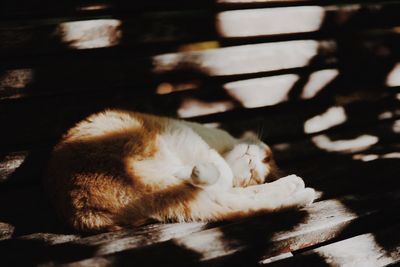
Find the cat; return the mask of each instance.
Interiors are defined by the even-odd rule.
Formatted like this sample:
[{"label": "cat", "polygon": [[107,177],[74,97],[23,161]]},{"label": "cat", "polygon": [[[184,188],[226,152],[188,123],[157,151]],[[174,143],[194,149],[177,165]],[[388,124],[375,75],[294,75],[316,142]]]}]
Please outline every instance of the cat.
[{"label": "cat", "polygon": [[294,174],[275,180],[279,174],[270,148],[253,134],[246,134],[238,140],[221,129],[209,128],[197,123],[140,113],[120,110],[107,110],[90,116],[68,131],[53,150],[44,179],[44,186],[58,214],[71,227],[79,231],[102,231],[119,229],[126,226],[138,226],[150,221],[171,222],[209,221],[228,220],[251,215],[260,212],[269,212],[289,208],[303,207],[313,202],[316,192],[311,188],[306,188],[302,179]]}]

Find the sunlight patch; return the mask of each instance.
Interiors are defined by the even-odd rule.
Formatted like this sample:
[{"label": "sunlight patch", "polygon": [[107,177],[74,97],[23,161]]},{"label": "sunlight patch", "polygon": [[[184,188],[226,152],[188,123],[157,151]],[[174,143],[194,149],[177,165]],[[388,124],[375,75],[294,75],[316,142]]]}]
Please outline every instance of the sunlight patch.
[{"label": "sunlight patch", "polygon": [[77,21],[61,23],[58,27],[58,32],[62,41],[66,44],[71,48],[80,49],[87,49],[94,48],[109,47],[114,46],[119,44],[122,38],[122,33],[120,28],[121,24],[122,24],[120,20],[112,19],[99,19],[97,20]]},{"label": "sunlight patch", "polygon": [[362,135],[356,138],[348,140],[337,140],[333,141],[326,135],[321,135],[311,138],[312,142],[319,148],[326,151],[331,152],[355,152],[364,150],[370,147],[379,142],[379,138],[375,136],[369,135]]},{"label": "sunlight patch", "polygon": [[34,78],[34,70],[32,69],[17,69],[13,70],[8,70],[1,74],[0,77],[0,89],[3,88],[13,88],[17,89],[24,88],[28,85],[33,82]]},{"label": "sunlight patch", "polygon": [[262,78],[251,79],[228,83],[224,85],[224,89],[235,99],[239,101],[245,108],[251,108],[274,105],[288,100],[288,95],[291,89],[298,80],[300,76],[293,74],[286,75],[282,75]]},{"label": "sunlight patch", "polygon": [[200,100],[192,98],[185,98],[177,112],[180,118],[185,118],[198,116],[211,114],[216,113],[224,112],[230,110],[234,108],[234,103],[230,101],[217,101],[207,102]]},{"label": "sunlight patch", "polygon": [[[377,266],[387,266],[396,261],[398,253],[395,252],[391,253],[379,244],[376,240],[374,234],[369,233],[360,235],[321,247],[315,249],[313,252],[326,262],[327,266],[341,266],[345,267],[356,266],[364,266],[368,267]],[[322,263],[321,266],[325,266]]]},{"label": "sunlight patch", "polygon": [[394,116],[393,112],[389,111],[385,111],[378,115],[378,118],[382,120],[385,119],[389,119],[394,117]]},{"label": "sunlight patch", "polygon": [[311,74],[309,79],[307,83],[304,87],[301,96],[302,99],[310,99],[314,97],[330,83],[339,75],[339,71],[336,69],[325,69],[327,70],[322,70],[314,72]]},{"label": "sunlight patch", "polygon": [[96,4],[91,4],[79,6],[77,9],[79,11],[95,11],[104,10],[112,8],[112,5],[103,3],[100,3]]},{"label": "sunlight patch", "polygon": [[343,107],[338,106],[336,107],[332,107],[322,114],[316,116],[307,120],[304,125],[304,132],[308,134],[313,133],[319,132],[341,124],[345,122],[346,122],[347,118],[346,113]]},{"label": "sunlight patch", "polygon": [[0,222],[0,229],[2,230],[0,238],[0,241],[8,239],[13,237],[14,231],[15,231],[15,227],[12,225],[4,222]]},{"label": "sunlight patch", "polygon": [[218,257],[222,255],[228,255],[236,252],[239,247],[239,244],[231,242],[227,242],[224,233],[216,228],[215,228],[210,231],[204,231],[200,234],[196,234],[178,239],[173,240],[176,244],[176,245],[195,252],[199,254],[199,261],[204,261]]},{"label": "sunlight patch", "polygon": [[157,94],[169,94],[169,93],[182,91],[198,89],[200,86],[201,82],[199,81],[193,81],[189,82],[175,83],[163,82],[161,83],[157,86],[156,91]]},{"label": "sunlight patch", "polygon": [[392,128],[393,132],[398,133],[400,133],[400,120],[396,120],[393,124]]},{"label": "sunlight patch", "polygon": [[218,128],[222,125],[220,123],[216,122],[210,122],[212,123],[207,123],[201,124],[204,126],[208,128]]},{"label": "sunlight patch", "polygon": [[217,32],[223,37],[241,37],[269,35],[296,33],[312,32],[320,29],[325,16],[325,11],[323,7],[317,6],[301,6],[297,7],[290,7],[272,8],[254,9],[227,11],[219,13],[216,18]]},{"label": "sunlight patch", "polygon": [[274,150],[280,151],[284,151],[290,149],[291,146],[290,143],[277,143],[279,144],[274,144],[273,147]]},{"label": "sunlight patch", "polygon": [[353,155],[353,159],[356,160],[360,160],[364,162],[375,161],[373,160],[384,159],[400,159],[400,152],[391,152],[393,153],[380,154],[382,155],[376,154],[359,154]]},{"label": "sunlight patch", "polygon": [[393,69],[391,71],[387,77],[386,81],[386,85],[390,87],[393,87],[400,86],[400,63],[397,63]]},{"label": "sunlight patch", "polygon": [[152,57],[153,73],[161,73],[183,69],[189,70],[213,76],[231,75],[271,71],[285,69],[302,67],[307,66],[312,58],[317,55],[321,46],[325,46],[327,50],[332,51],[336,49],[333,42],[319,42],[315,40],[299,40],[295,41],[277,42],[245,45],[200,51],[163,54]]}]

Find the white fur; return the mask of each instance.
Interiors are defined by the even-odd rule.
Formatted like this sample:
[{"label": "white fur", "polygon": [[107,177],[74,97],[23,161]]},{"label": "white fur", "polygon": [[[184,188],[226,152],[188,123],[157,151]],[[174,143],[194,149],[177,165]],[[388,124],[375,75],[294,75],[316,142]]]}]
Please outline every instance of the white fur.
[{"label": "white fur", "polygon": [[[141,177],[146,177],[146,183],[152,182],[159,187],[165,187],[185,181],[202,188],[194,201],[190,202],[191,217],[187,218],[179,212],[171,212],[175,214],[154,214],[154,218],[159,220],[172,219],[179,221],[196,220],[211,220],[220,219],[235,213],[249,213],[262,210],[270,211],[292,207],[302,207],[309,204],[314,200],[315,194],[313,189],[305,188],[303,180],[296,176],[292,175],[271,183],[263,184],[272,167],[267,164],[263,163],[268,147],[260,141],[249,140],[248,137],[241,140],[234,139],[224,131],[216,129],[209,129],[193,123],[184,123],[177,121],[171,121],[166,128],[157,138],[158,151],[153,158],[142,161],[136,162],[134,167]],[[240,187],[244,182],[248,183],[248,187]],[[224,152],[220,154],[217,150]]]}]

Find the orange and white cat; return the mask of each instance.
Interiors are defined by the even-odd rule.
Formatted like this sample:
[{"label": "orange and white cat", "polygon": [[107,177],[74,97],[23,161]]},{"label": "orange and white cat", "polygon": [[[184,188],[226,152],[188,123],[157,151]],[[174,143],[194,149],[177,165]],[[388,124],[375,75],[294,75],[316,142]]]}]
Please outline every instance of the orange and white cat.
[{"label": "orange and white cat", "polygon": [[305,188],[303,180],[294,174],[269,183],[264,183],[276,177],[277,168],[274,162],[270,148],[254,136],[246,135],[241,139],[236,139],[223,130],[204,127],[200,124],[156,116],[118,110],[108,110],[89,117],[71,129],[54,149],[44,181],[45,188],[62,219],[75,229],[83,231],[109,230],[128,225],[140,225],[150,220],[183,222],[192,221],[215,221],[246,216],[260,212],[267,212],[296,207],[303,207],[313,202],[316,193],[310,188]]}]

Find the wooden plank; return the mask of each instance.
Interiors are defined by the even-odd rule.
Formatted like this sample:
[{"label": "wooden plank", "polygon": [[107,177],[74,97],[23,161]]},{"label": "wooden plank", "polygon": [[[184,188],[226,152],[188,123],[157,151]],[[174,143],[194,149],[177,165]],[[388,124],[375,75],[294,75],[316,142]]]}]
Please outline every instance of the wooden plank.
[{"label": "wooden plank", "polygon": [[385,27],[393,27],[399,24],[399,19],[397,15],[400,10],[400,4],[392,1],[370,4],[344,4],[337,6],[308,6],[256,9],[237,10],[220,12],[216,14],[211,10],[193,10],[183,11],[153,12],[130,16],[116,16],[106,15],[82,20],[63,18],[44,20],[20,22],[21,21],[0,23],[0,56],[40,54],[46,54],[69,50],[94,49],[112,47],[121,47],[138,49],[140,44],[145,48],[148,44],[171,43],[180,43],[232,38],[250,38],[312,32],[327,32],[331,35],[352,30]]},{"label": "wooden plank", "polygon": [[296,41],[258,44],[224,48],[198,52],[194,52],[174,53],[161,55],[153,57],[154,73],[159,74],[179,70],[183,68],[188,69],[211,76],[222,76],[271,71],[294,68],[298,68],[307,66],[310,60],[314,57],[318,55],[320,49],[324,50],[328,55],[336,51],[335,43],[331,41],[320,42],[313,40],[300,40]]},{"label": "wooden plank", "polygon": [[[220,127],[238,136],[246,131],[252,131],[259,134],[264,141],[272,146],[279,165],[289,162],[301,161],[328,153],[352,153],[368,150],[371,145],[373,147],[393,143],[399,135],[394,131],[398,117],[398,103],[396,99],[393,105],[388,101],[366,103],[355,108],[350,104],[344,107],[352,112],[346,115],[348,122],[328,127],[318,135],[310,136],[304,133],[304,125],[297,122],[302,115],[304,118],[321,115],[315,112],[315,107],[311,106],[310,113],[304,108],[284,110],[284,108],[268,110],[261,109],[257,112],[247,112],[242,110],[242,115],[238,116],[231,114],[236,120],[229,120],[230,116],[219,118]],[[40,138],[51,140],[53,136],[48,133],[53,133],[62,127],[66,127],[68,113],[59,112],[64,115],[64,120],[59,120],[57,115],[52,119],[47,112],[40,116],[30,118],[32,128],[17,128],[21,124],[15,124],[13,131],[19,129],[15,132],[10,131],[10,137],[14,142],[24,140],[29,143],[26,147],[32,147],[35,141],[37,147],[29,150],[23,150],[24,146],[18,146],[21,150],[17,152],[3,152],[0,157],[0,179],[2,189],[16,185],[31,185],[36,184],[47,161],[51,150],[51,144],[40,146]],[[337,147],[327,152],[327,145]],[[37,128],[37,124],[45,124],[50,123],[42,128]],[[359,140],[359,136],[367,136],[365,141]],[[336,140],[345,140],[341,144]],[[380,113],[390,117],[379,116]],[[28,133],[26,138],[21,134]],[[49,114],[55,114],[55,109]],[[30,126],[24,123],[24,127]],[[55,126],[53,130],[50,125]],[[328,116],[329,121],[333,120]],[[375,144],[378,139],[379,143]]]},{"label": "wooden plank", "polygon": [[[148,266],[168,265],[181,266],[192,264],[215,264],[239,262],[251,264],[258,260],[284,252],[291,251],[323,242],[340,236],[345,229],[350,226],[358,228],[368,220],[376,221],[379,217],[379,209],[388,205],[392,208],[399,204],[393,204],[399,199],[399,194],[390,194],[388,195],[362,198],[358,198],[353,196],[339,200],[329,200],[316,203],[296,215],[296,213],[280,214],[273,216],[260,217],[211,229],[141,248],[118,252],[110,255],[100,256],[72,263],[65,266],[86,266],[90,265],[103,266],[117,263],[121,265],[131,262],[139,263]],[[54,260],[50,264],[51,265],[61,262]],[[172,258],[167,255],[180,255]],[[347,208],[348,204],[352,209]]]},{"label": "wooden plank", "polygon": [[[299,5],[332,5],[334,4],[339,5],[343,3],[343,1],[327,0],[323,1],[319,0],[217,0],[218,3],[223,4],[227,4],[225,5],[236,7],[234,6],[239,6],[239,7],[255,5],[256,6],[276,6]],[[368,3],[372,2],[372,3],[376,2],[376,0],[372,0],[360,1],[354,0],[356,1],[345,1],[348,3],[358,4],[359,3]]]},{"label": "wooden plank", "polygon": [[7,22],[0,25],[0,40],[2,40],[0,47],[0,56],[7,56],[11,54],[17,55],[47,54],[59,51],[102,48],[118,46],[123,47],[137,48],[138,44],[144,45],[152,43],[205,40],[215,38],[212,14],[209,12],[201,10],[193,10],[195,11],[177,12],[172,12],[138,14],[134,14],[134,16],[122,17],[108,15],[86,20],[69,19],[65,18],[22,22],[17,20],[15,23]]},{"label": "wooden plank", "polygon": [[[256,86],[266,90],[277,87],[287,90],[293,83],[297,84],[306,79],[324,79],[310,76],[340,62],[337,76],[350,86],[364,81],[364,85],[381,85],[399,60],[400,54],[398,47],[400,38],[398,34],[389,32],[381,35],[376,33],[370,35],[334,40],[304,40],[233,46],[225,48],[157,55],[149,57],[139,56],[119,49],[94,50],[61,56],[49,55],[42,57],[35,62],[25,62],[25,56],[20,64],[15,58],[9,58],[9,67],[5,61],[0,74],[0,99],[18,98],[33,95],[53,94],[80,91],[127,91],[138,94],[169,92],[180,90],[195,89],[212,91],[223,88],[230,91],[247,90]],[[282,74],[294,77],[284,84],[276,81]],[[207,43],[206,46],[214,46],[214,43]]]},{"label": "wooden plank", "polygon": [[[395,145],[395,141],[400,134],[392,132],[392,129],[396,123],[396,121],[388,121],[375,125],[371,125],[368,127],[352,127],[345,129],[341,128],[337,129],[332,129],[324,133],[316,135],[300,140],[294,140],[289,142],[277,143],[272,145],[275,157],[279,163],[285,166],[292,165],[296,162],[303,162],[309,159],[320,156],[332,154],[340,156],[345,155],[368,153],[374,153],[383,154],[386,148],[388,150],[392,149],[395,152],[399,147]],[[327,137],[330,139],[334,149],[328,150],[323,146],[318,144],[318,140],[322,139],[327,140],[323,137]],[[370,136],[371,138],[360,138],[360,136]],[[311,169],[314,164],[310,164]],[[375,141],[379,138],[378,142]]]},{"label": "wooden plank", "polygon": [[[94,235],[82,238],[78,235],[57,233],[36,233],[17,237],[17,238],[0,241],[0,246],[3,252],[11,252],[17,250],[28,258],[31,264],[56,258],[61,261],[70,261],[83,259],[95,255],[101,255],[110,254],[125,249],[131,249],[145,246],[168,240],[172,238],[177,238],[188,235],[206,229],[207,223],[173,223],[171,224],[154,224],[134,229],[127,229],[106,233]],[[6,255],[5,262],[9,259]],[[40,244],[38,247],[33,244]],[[16,259],[16,263],[21,262]],[[26,258],[21,261],[25,262]]]},{"label": "wooden plank", "polygon": [[[2,195],[2,202],[17,203],[16,199],[29,210],[36,213],[35,219],[30,219],[30,225],[22,225],[26,220],[23,216],[11,215],[3,217],[13,211],[18,213],[19,208],[7,205],[8,212],[4,211],[5,206],[1,209],[0,218],[9,218],[5,221],[14,223],[0,224],[7,226],[2,233],[3,238],[9,238],[16,229],[18,233],[40,229],[41,233],[25,235],[7,243],[3,243],[4,247],[18,249],[21,253],[25,253],[24,246],[20,249],[21,244],[33,242],[42,244],[34,254],[37,259],[44,259],[51,255],[61,261],[69,261],[96,255],[101,255],[138,247],[162,240],[158,238],[168,238],[172,235],[184,235],[189,234],[190,230],[197,231],[209,226],[202,224],[153,225],[133,230],[124,230],[113,233],[107,233],[77,240],[72,242],[67,242],[79,238],[73,235],[65,234],[54,234],[42,232],[46,229],[50,230],[55,228],[42,220],[50,221],[49,213],[42,208],[43,215],[37,213],[37,203],[44,200],[38,201],[36,191],[29,188],[22,192],[14,191],[9,191],[8,195]],[[349,165],[342,156],[337,158],[310,159],[297,166],[293,171],[304,177],[308,185],[323,191],[324,195],[337,196],[346,193],[360,192],[360,188],[364,188],[363,193],[370,192],[378,194],[387,190],[393,188],[396,184],[392,185],[399,170],[394,161],[389,161],[386,166],[367,163],[369,168],[362,170],[354,167],[358,165]],[[359,208],[356,204],[344,201],[347,208],[358,212]],[[51,251],[46,250],[49,244],[63,244],[52,248]],[[380,184],[376,184],[376,175],[379,175]],[[365,191],[365,185],[371,186],[369,190]],[[27,206],[26,201],[30,201],[31,206]],[[25,249],[32,250],[28,245]],[[375,153],[380,152],[378,147]],[[386,177],[391,177],[391,182]],[[148,236],[154,237],[147,240]],[[386,216],[381,217],[387,220]],[[350,174],[349,169],[353,170]]]},{"label": "wooden plank", "polygon": [[68,2],[70,1],[63,1],[56,4],[54,2],[45,0],[35,3],[24,0],[18,0],[14,1],[10,0],[6,0],[1,3],[0,15],[4,19],[19,19],[23,20],[28,18],[42,18],[72,16],[88,16],[109,14],[112,13],[123,14],[127,12],[132,13],[143,11],[150,11],[159,10],[163,11],[168,10],[186,10],[203,8],[207,7],[210,8],[214,6],[214,1],[199,1],[197,0],[188,2],[180,0],[166,1],[154,0],[134,3],[127,1],[112,0],[98,1],[95,0]]},{"label": "wooden plank", "polygon": [[[393,143],[398,138],[398,134],[392,132],[392,129],[397,121],[382,121],[378,126],[370,126],[367,121],[365,126],[358,125],[356,130],[354,125],[350,125],[346,128],[333,129],[322,134],[300,140],[287,141],[284,143],[273,144],[267,138],[266,141],[272,148],[274,152],[274,156],[279,166],[288,172],[309,176],[310,166],[314,166],[314,164],[310,164],[309,160],[314,161],[316,157],[321,157],[328,154],[340,155],[363,154],[367,155],[374,154],[382,155],[397,151],[400,148]],[[12,152],[2,154],[0,162],[0,190],[6,190],[6,188],[12,188],[23,185],[33,185],[38,183],[41,176],[41,172],[47,162],[51,147],[50,145],[39,148]],[[332,140],[350,140],[355,139],[359,136],[367,134],[379,138],[379,144],[371,143],[367,144],[358,142],[350,143],[346,146],[341,146],[337,149],[328,153],[315,145],[312,138],[317,139],[327,133]],[[257,125],[250,127],[251,125],[247,124],[246,130],[257,129]],[[320,169],[311,167],[311,170],[317,175],[315,171]],[[323,157],[322,162],[327,161]]]},{"label": "wooden plank", "polygon": [[[196,233],[211,227],[206,223],[199,222],[197,223],[181,223],[159,224],[154,224],[136,229],[129,229],[101,234],[96,235],[69,242],[63,242],[61,245],[53,246],[46,252],[50,254],[50,259],[54,259],[56,258],[60,261],[74,261],[92,257],[98,255],[106,255],[115,253],[123,250],[139,248],[148,246],[169,240],[174,238],[178,238]],[[95,250],[91,249],[95,246]]]},{"label": "wooden plank", "polygon": [[[358,35],[352,34],[350,40],[348,35],[337,39],[311,40],[309,39],[290,41],[242,45],[202,51],[196,51],[164,54],[158,55],[152,58],[153,67],[152,71],[156,74],[163,74],[185,70],[190,72],[199,73],[206,76],[225,76],[240,75],[254,73],[265,73],[275,71],[312,66],[336,62],[338,51],[341,62],[344,71],[348,71],[355,62],[372,61],[379,59],[383,54],[378,55],[374,47],[373,43],[387,48],[387,54],[398,55],[398,49],[395,47],[398,42],[398,34],[384,31],[381,36],[379,32]],[[367,44],[371,41],[370,45]]]},{"label": "wooden plank", "polygon": [[[0,132],[0,146],[3,151],[8,148],[53,142],[75,123],[83,119],[88,115],[106,108],[119,108],[158,114],[175,117],[181,115],[178,111],[184,107],[192,93],[188,92],[179,96],[173,94],[156,97],[151,96],[141,97],[126,93],[122,94],[106,93],[86,94],[25,99],[0,103],[0,120],[3,125],[7,125],[7,128]],[[283,138],[300,134],[304,134],[304,121],[327,110],[331,105],[335,105],[336,100],[329,97],[322,98],[299,102],[295,101],[269,107],[252,109],[236,109],[228,112],[220,113],[224,110],[211,110],[213,115],[193,117],[193,120],[205,123],[214,122],[222,122],[234,117],[241,121],[249,120],[249,118],[256,118],[260,120],[254,122],[253,127],[262,123],[268,131],[264,137],[271,139],[278,137]],[[370,114],[374,116],[383,112],[395,111],[398,106],[398,100],[392,93],[386,97],[380,92],[371,95],[377,98],[367,101],[363,99],[351,98],[345,108],[350,110],[349,115],[359,117],[356,112],[368,110],[364,115]],[[211,103],[215,101],[225,101],[230,99],[223,92],[212,94],[204,92],[202,100],[206,103]],[[245,123],[241,125],[237,124],[232,130],[233,134],[241,132],[249,126]],[[363,116],[359,122],[367,120],[374,117]],[[281,121],[279,127],[272,127],[277,121]],[[224,128],[231,130],[228,123]],[[373,109],[369,106],[373,104]],[[151,107],[148,103],[152,103]]]},{"label": "wooden plank", "polygon": [[[4,0],[1,4],[0,13],[2,19],[19,19],[68,16],[89,16],[109,14],[111,13],[122,14],[131,13],[136,11],[173,10],[183,10],[205,8],[219,8],[251,6],[285,6],[313,4],[315,5],[342,4],[344,1],[334,0],[327,0],[323,1],[313,0],[231,0],[206,1],[196,0],[190,2],[181,0],[165,1],[156,0],[134,3],[127,1],[110,0],[106,1],[93,1],[95,0],[72,2],[65,1],[55,4],[51,1],[41,1],[37,3],[24,0]],[[363,3],[368,2],[376,2],[376,0],[364,0]],[[356,1],[348,0],[348,3],[361,1]]]},{"label": "wooden plank", "polygon": [[226,38],[239,38],[261,36],[265,36],[323,31],[330,31],[330,34],[355,28],[364,27],[384,27],[396,25],[397,15],[400,8],[400,4],[393,2],[381,2],[372,4],[354,4],[331,6],[304,6],[273,8],[265,8],[225,11],[217,14],[216,19],[216,23],[219,36]]},{"label": "wooden plank", "polygon": [[[383,193],[392,189],[390,188],[397,188],[399,183],[397,177],[398,177],[400,158],[397,147],[384,146],[380,149],[375,150],[373,149],[365,151],[367,153],[358,153],[339,155],[332,154],[323,156],[319,158],[312,158],[301,161],[303,162],[288,164],[281,167],[286,173],[295,173],[303,177],[307,185],[314,188],[321,193],[319,199],[327,199],[347,194],[354,194]],[[364,156],[367,161],[362,160],[360,156]]]},{"label": "wooden plank", "polygon": [[[384,230],[377,232],[364,234],[341,241],[304,252],[293,257],[272,263],[270,266],[317,266],[317,264],[335,266],[384,266],[400,262],[400,238],[398,233],[400,229],[400,225],[396,225]],[[381,240],[383,244],[379,244]]]},{"label": "wooden plank", "polygon": [[14,239],[22,242],[23,241],[42,242],[43,244],[50,245],[56,245],[61,244],[67,242],[75,242],[73,241],[78,240],[82,237],[81,236],[77,234],[68,234],[52,233],[39,232],[31,234],[20,236]]},{"label": "wooden plank", "polygon": [[[335,197],[353,192],[368,193],[377,191],[382,192],[396,186],[397,181],[393,177],[399,170],[397,163],[399,160],[398,150],[399,146],[395,144],[384,143],[370,147],[363,147],[356,153],[344,152],[339,155],[335,154],[325,154],[322,151],[310,153],[310,155],[302,156],[307,150],[313,151],[312,145],[304,147],[304,150],[299,151],[300,147],[296,147],[293,149],[288,149],[287,153],[292,153],[293,157],[288,161],[280,160],[280,153],[275,153],[275,158],[281,170],[285,173],[289,174],[294,173],[299,175],[304,178],[309,186],[317,188],[321,193],[319,198]],[[0,186],[0,192],[15,190],[20,186],[35,185],[40,182],[40,176],[31,175],[29,171],[39,173],[45,166],[33,166],[23,175],[17,169],[13,175],[8,177],[3,177],[4,181]],[[376,177],[380,176],[382,183],[376,184]],[[348,172],[350,168],[355,175]]]}]

